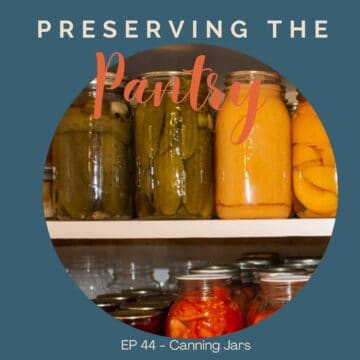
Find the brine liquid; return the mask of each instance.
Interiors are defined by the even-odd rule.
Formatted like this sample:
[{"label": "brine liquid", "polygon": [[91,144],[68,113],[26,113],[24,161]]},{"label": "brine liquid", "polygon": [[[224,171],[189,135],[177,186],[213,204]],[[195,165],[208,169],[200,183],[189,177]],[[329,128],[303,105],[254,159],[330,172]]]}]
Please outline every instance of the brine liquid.
[{"label": "brine liquid", "polygon": [[54,189],[54,196],[57,219],[95,219],[126,218],[131,217],[133,212],[132,195],[132,156],[130,146],[123,142],[117,131],[85,130],[63,130],[59,129],[54,138],[54,148],[53,152],[56,177]]}]

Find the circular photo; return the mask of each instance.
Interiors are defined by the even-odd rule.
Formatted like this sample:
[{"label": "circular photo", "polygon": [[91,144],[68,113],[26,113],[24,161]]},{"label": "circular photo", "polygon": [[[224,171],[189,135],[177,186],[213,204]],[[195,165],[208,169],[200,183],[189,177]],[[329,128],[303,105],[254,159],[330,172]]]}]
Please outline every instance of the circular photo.
[{"label": "circular photo", "polygon": [[338,203],[338,184],[335,158],[329,138],[317,113],[304,94],[272,68],[240,52],[209,45],[171,45],[138,53],[126,59],[118,52],[112,61],[98,53],[97,74],[66,109],[51,140],[44,170],[43,185],[43,205],[50,237],[63,266],[78,289],[94,303],[94,311],[103,311],[110,321],[117,321],[150,333],[175,338],[209,338],[233,333],[262,322],[288,304],[306,284],[317,268],[332,234]]}]

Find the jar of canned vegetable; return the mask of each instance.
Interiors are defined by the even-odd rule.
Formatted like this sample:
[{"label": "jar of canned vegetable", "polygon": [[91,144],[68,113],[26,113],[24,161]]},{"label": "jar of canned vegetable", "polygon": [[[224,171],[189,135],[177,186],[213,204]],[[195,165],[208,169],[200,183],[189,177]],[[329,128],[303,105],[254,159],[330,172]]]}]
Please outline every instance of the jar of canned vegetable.
[{"label": "jar of canned vegetable", "polygon": [[229,286],[231,282],[231,276],[225,275],[186,275],[178,277],[179,297],[171,307],[167,318],[166,331],[166,335],[170,337],[181,338],[206,338],[224,335],[243,329],[245,326],[245,321],[237,305],[231,298]]},{"label": "jar of canned vegetable", "polygon": [[[156,106],[151,102],[137,105],[135,113],[136,186],[135,200],[137,215],[142,218],[210,218],[213,213],[213,150],[214,124],[209,105],[205,104],[201,111],[195,111],[191,108],[189,99],[177,104],[173,102],[172,97],[174,78],[180,79],[180,96],[184,96],[189,91],[191,80],[191,74],[173,71],[160,71],[141,74],[140,78],[148,81],[148,93],[152,91],[156,83],[169,84],[160,105]],[[204,101],[207,87],[202,82],[200,92],[200,101]]]},{"label": "jar of canned vegetable", "polygon": [[[131,110],[123,99],[122,92],[125,81],[121,86],[114,90],[105,89],[102,108],[102,116],[98,119],[94,119],[93,114],[95,98],[96,80],[93,80],[86,88],[74,101],[64,115],[55,133],[53,141],[53,164],[55,169],[54,192],[54,204],[57,218],[61,220],[87,220],[127,219],[133,216],[133,125]],[[115,77],[114,73],[106,73],[106,85],[111,85]]]}]

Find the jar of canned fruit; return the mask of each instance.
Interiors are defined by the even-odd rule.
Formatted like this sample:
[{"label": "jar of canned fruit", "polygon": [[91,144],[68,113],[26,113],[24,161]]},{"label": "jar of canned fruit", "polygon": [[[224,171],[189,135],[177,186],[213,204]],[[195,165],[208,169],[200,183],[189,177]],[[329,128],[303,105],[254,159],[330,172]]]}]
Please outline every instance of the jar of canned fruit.
[{"label": "jar of canned fruit", "polygon": [[171,308],[167,318],[166,331],[166,335],[170,337],[181,338],[208,338],[228,334],[245,328],[245,321],[237,305],[231,298],[229,286],[231,282],[231,276],[225,275],[185,275],[178,278],[178,283],[180,295]]},{"label": "jar of canned fruit", "polygon": [[[143,79],[147,79],[149,85],[147,91],[151,92],[158,81],[164,85],[169,82],[169,85],[159,107],[150,102],[137,105],[135,113],[136,184],[136,190],[135,201],[137,213],[140,218],[210,218],[213,213],[213,150],[214,124],[208,103],[198,112],[192,109],[188,100],[178,104],[174,103],[171,97],[173,91],[172,84],[175,77],[180,78],[180,96],[189,91],[191,80],[191,74],[173,71],[148,72],[139,76]],[[207,86],[202,83],[200,92],[205,100]]]},{"label": "jar of canned fruit", "polygon": [[303,218],[335,217],[337,209],[338,199],[338,181],[335,160],[330,141],[319,117],[308,101],[300,95],[298,108],[293,116],[292,127],[292,135],[293,149],[292,154],[294,199],[294,206],[297,216]]},{"label": "jar of canned fruit", "polygon": [[[93,114],[95,98],[96,82],[94,79],[76,99],[65,113],[55,133],[53,141],[53,164],[55,169],[54,192],[54,204],[57,218],[61,220],[86,220],[127,219],[133,216],[133,123],[130,109],[122,97],[122,91],[125,81],[121,86],[114,90],[105,89],[102,108],[102,117],[94,120]],[[106,78],[106,85],[112,85],[115,74],[107,73]]]},{"label": "jar of canned fruit", "polygon": [[[223,105],[217,115],[216,124],[216,210],[219,217],[224,219],[251,218],[287,218],[290,214],[292,206],[291,173],[291,130],[290,117],[282,96],[280,84],[280,76],[276,73],[264,71],[237,71],[228,74],[225,83],[227,89],[235,82],[240,83],[240,90],[236,105],[231,97],[227,96]],[[249,134],[245,140],[241,142],[241,136],[245,125],[248,112],[250,93],[255,80],[260,82],[259,94],[254,122]]]}]

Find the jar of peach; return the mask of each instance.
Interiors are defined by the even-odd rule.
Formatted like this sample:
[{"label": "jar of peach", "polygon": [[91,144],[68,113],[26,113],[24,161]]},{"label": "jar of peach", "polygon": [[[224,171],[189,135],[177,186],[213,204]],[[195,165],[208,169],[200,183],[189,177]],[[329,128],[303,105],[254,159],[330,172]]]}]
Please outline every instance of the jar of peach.
[{"label": "jar of peach", "polygon": [[299,104],[297,109],[293,116],[292,127],[292,154],[294,201],[294,208],[298,217],[305,218],[318,218],[335,217],[337,209],[338,199],[338,187],[337,174],[335,160],[330,141],[322,124],[320,119],[308,101],[307,101],[299,94]]},{"label": "jar of peach", "polygon": [[[253,218],[286,218],[290,215],[292,204],[291,177],[291,138],[290,117],[282,97],[280,76],[274,72],[260,71],[237,71],[228,74],[225,84],[228,90],[234,82],[240,83],[240,89],[236,104],[232,96],[227,96],[224,103],[217,116],[216,127],[216,205],[217,215],[222,219]],[[244,141],[240,141],[246,121],[253,86],[260,83],[255,114],[254,122],[248,135]]]}]

